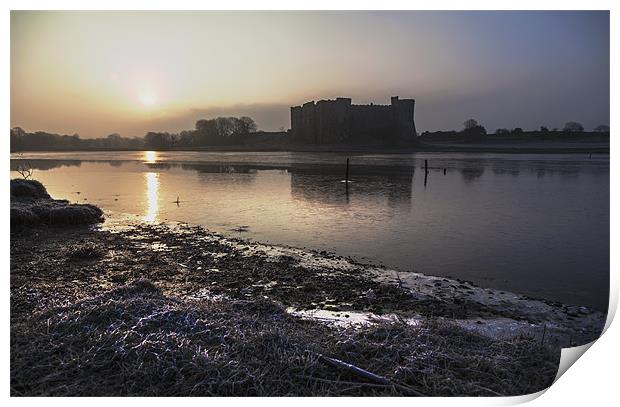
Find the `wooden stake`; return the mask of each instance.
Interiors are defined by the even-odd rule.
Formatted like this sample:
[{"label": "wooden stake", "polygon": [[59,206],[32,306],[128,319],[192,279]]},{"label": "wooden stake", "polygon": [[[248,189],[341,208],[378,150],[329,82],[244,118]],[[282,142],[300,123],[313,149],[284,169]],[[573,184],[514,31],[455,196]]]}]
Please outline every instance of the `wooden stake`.
[{"label": "wooden stake", "polygon": [[346,176],[345,181],[348,185],[349,179],[349,158],[347,158],[346,163]]}]

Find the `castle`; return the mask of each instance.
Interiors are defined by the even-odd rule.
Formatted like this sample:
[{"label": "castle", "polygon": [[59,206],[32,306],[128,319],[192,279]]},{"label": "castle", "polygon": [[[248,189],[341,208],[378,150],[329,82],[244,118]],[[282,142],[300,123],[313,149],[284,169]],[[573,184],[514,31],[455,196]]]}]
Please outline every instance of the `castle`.
[{"label": "castle", "polygon": [[390,105],[355,105],[351,103],[351,98],[337,98],[333,100],[325,100],[308,102],[300,106],[291,107],[291,132],[293,141],[306,144],[335,144],[342,143],[363,144],[380,142],[386,144],[396,144],[414,140],[416,133],[414,118],[415,99],[401,99],[394,95]]}]

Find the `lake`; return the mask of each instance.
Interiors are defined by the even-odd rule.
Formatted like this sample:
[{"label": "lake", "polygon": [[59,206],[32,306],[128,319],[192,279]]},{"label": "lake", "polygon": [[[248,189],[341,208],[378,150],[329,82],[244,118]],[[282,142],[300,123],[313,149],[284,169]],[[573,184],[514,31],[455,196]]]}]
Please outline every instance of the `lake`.
[{"label": "lake", "polygon": [[[538,297],[607,310],[609,277],[609,155],[531,154],[433,153],[399,154],[284,153],[164,152],[49,152],[11,154],[11,177],[17,177],[16,166],[27,161],[34,169],[34,178],[42,182],[54,198],[98,205],[113,219],[128,219],[148,222],[179,221],[197,224],[229,236],[270,243],[330,251],[372,263],[439,276],[448,276],[472,281],[477,284]],[[347,156],[350,160],[350,184],[344,182]],[[428,160],[429,172],[425,177],[424,162]]]}]

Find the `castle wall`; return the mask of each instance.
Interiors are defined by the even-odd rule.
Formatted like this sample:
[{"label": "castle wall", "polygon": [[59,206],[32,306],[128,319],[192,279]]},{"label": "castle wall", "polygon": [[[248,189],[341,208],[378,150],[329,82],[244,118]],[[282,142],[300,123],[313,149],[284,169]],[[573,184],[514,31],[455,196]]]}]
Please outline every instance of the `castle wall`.
[{"label": "castle wall", "polygon": [[317,136],[316,140],[318,144],[338,143],[346,141],[349,137],[350,130],[347,122],[350,115],[351,103],[351,99],[345,98],[338,98],[334,101],[320,101],[316,103],[316,132]]},{"label": "castle wall", "polygon": [[355,135],[355,139],[361,142],[370,142],[374,140],[389,139],[393,138],[394,127],[393,118],[393,114],[391,106],[379,105],[357,105],[353,107],[350,120],[351,132]]},{"label": "castle wall", "polygon": [[338,98],[334,100],[322,100],[318,102],[307,102],[301,106],[291,107],[291,133],[294,140],[298,142],[310,144],[366,143],[379,142],[387,142],[396,143],[402,141],[411,141],[416,135],[414,117],[415,100],[411,99],[402,100],[397,97],[392,97],[390,105],[351,105],[351,98]]},{"label": "castle wall", "polygon": [[299,137],[299,132],[301,132],[302,124],[302,109],[299,105],[295,107],[291,107],[291,128],[295,137]]}]

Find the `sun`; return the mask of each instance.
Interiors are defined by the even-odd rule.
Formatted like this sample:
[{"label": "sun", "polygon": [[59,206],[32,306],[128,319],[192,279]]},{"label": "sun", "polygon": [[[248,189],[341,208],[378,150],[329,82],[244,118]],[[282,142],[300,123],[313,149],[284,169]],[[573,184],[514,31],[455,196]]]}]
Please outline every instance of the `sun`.
[{"label": "sun", "polygon": [[155,92],[151,89],[143,89],[138,93],[138,98],[141,104],[146,107],[150,107],[154,106],[157,102],[157,96]]}]

